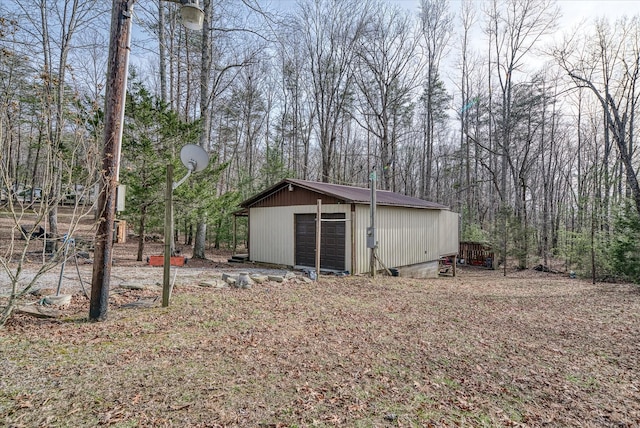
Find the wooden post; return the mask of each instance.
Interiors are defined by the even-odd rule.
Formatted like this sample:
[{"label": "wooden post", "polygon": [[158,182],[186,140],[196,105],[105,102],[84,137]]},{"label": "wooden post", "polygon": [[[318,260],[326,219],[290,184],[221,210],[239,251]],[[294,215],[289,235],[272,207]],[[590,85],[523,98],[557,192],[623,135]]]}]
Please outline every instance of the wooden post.
[{"label": "wooden post", "polygon": [[116,205],[116,191],[118,183],[120,152],[127,79],[127,73],[132,17],[132,0],[114,0],[112,9],[106,92],[103,140],[102,175],[102,187],[97,206],[100,217],[96,236],[89,314],[89,319],[93,321],[104,321],[107,315],[112,259],[113,235]]},{"label": "wooden post", "polygon": [[320,273],[320,266],[321,258],[320,260],[321,248],[321,225],[322,203],[322,199],[317,199],[317,203],[316,226],[316,253],[315,257],[316,277],[319,281]]},{"label": "wooden post", "polygon": [[127,233],[127,225],[125,220],[119,220],[118,219],[116,235],[117,233],[117,238],[116,242],[119,243],[126,243]]},{"label": "wooden post", "polygon": [[452,262],[453,270],[453,276],[456,277],[457,257],[458,258],[457,254],[456,253],[453,257],[453,264]]},{"label": "wooden post", "polygon": [[233,231],[232,246],[233,250],[232,254],[234,255],[236,254],[237,244],[237,215],[233,214]]},{"label": "wooden post", "polygon": [[165,198],[165,212],[164,235],[164,252],[163,275],[162,307],[169,307],[170,289],[170,271],[172,227],[172,202],[173,180],[173,165],[169,162],[167,165]]}]

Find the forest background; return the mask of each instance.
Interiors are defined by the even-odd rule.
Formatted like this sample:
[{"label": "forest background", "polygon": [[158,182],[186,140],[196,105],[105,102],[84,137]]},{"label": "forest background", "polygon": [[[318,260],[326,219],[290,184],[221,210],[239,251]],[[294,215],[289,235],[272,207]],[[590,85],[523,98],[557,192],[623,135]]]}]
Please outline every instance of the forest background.
[{"label": "forest background", "polygon": [[[378,0],[308,0],[270,3],[250,0],[204,0],[205,19],[203,32],[188,31],[178,24],[178,6],[164,1],[139,0],[133,9],[134,31],[124,125],[120,182],[127,186],[125,211],[119,214],[141,237],[162,231],[166,166],[172,162],[180,172],[179,149],[187,143],[199,144],[211,155],[211,166],[175,191],[175,242],[193,247],[193,257],[204,257],[204,248],[231,246],[233,213],[241,201],[287,177],[367,187],[372,170],[377,170],[378,187],[444,204],[461,215],[461,240],[487,242],[499,251],[499,262],[510,260],[521,269],[537,264],[602,279],[640,280],[640,209],[639,160],[635,144],[640,76],[640,16],[586,20],[570,28],[559,28],[561,14],[557,3],[549,0],[466,1],[420,0],[416,11]],[[4,0],[0,6],[0,165],[2,200],[18,226],[25,210],[37,211],[48,232],[58,236],[57,209],[62,202],[73,204],[79,218],[90,214],[100,189],[104,103],[111,3],[103,0]],[[138,258],[144,257],[144,239],[140,239]]]}]

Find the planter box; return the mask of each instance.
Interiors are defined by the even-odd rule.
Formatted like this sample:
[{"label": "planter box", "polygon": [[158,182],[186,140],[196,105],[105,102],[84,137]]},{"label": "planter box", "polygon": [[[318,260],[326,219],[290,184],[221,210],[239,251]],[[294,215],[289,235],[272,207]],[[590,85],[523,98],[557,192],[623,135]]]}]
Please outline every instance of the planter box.
[{"label": "planter box", "polygon": [[[150,266],[164,266],[164,255],[154,255],[148,257],[148,261]],[[182,266],[186,263],[186,259],[181,256],[174,256],[170,258],[170,266]]]}]

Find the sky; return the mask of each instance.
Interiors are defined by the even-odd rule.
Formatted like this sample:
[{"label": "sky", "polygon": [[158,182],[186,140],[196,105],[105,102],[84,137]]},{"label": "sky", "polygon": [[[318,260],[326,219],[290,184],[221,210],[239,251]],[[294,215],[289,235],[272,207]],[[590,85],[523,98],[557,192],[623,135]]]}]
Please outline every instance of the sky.
[{"label": "sky", "polygon": [[571,28],[580,23],[582,18],[592,19],[604,16],[613,19],[626,15],[630,16],[635,15],[640,15],[640,1],[634,0],[611,0],[607,1],[595,0],[565,0],[557,2],[562,9],[563,15],[562,20],[566,28]]},{"label": "sky", "polygon": [[[556,3],[561,7],[563,14],[563,19],[569,26],[579,22],[582,17],[597,17],[603,15],[613,17],[617,17],[625,14],[629,15],[640,14],[640,1],[636,0],[560,0]],[[420,2],[419,0],[388,0],[406,8],[418,10]],[[455,11],[459,10],[459,1],[452,0],[451,9]],[[286,3],[293,0],[280,0],[281,3]],[[477,3],[482,3],[482,0],[477,0]]]},{"label": "sky", "polygon": [[[584,17],[588,20],[602,16],[610,17],[614,19],[626,15],[640,15],[640,1],[636,0],[560,0],[556,1],[562,12],[561,27],[566,28],[572,28],[579,23]],[[420,2],[419,0],[388,0],[406,8],[418,11]],[[451,0],[451,10],[457,13],[460,7],[460,0]],[[279,0],[284,3],[291,0]],[[476,0],[479,5],[483,0]]]},{"label": "sky", "polygon": [[[559,0],[558,3],[565,13],[568,20],[574,17],[585,16],[597,16],[601,14],[614,15],[620,15],[626,12],[628,14],[640,13],[640,1],[636,0]],[[387,0],[400,5],[408,9],[413,9],[418,10],[420,2],[419,0]],[[284,8],[293,6],[297,0],[271,0],[270,2],[278,7]],[[451,0],[451,3],[460,3],[456,0]],[[479,4],[483,0],[477,0]]]},{"label": "sky", "polygon": [[[549,46],[562,41],[564,34],[570,34],[592,24],[597,19],[603,17],[607,18],[612,22],[625,15],[630,17],[635,15],[640,16],[640,0],[557,0],[556,3],[560,9],[561,16],[558,23],[558,30],[553,36],[545,37],[538,46]],[[259,0],[267,3],[271,7],[285,11],[296,6],[297,0]],[[420,10],[420,0],[385,0],[391,3],[397,4],[417,14]],[[458,30],[460,25],[457,16],[460,10],[461,0],[450,0],[450,12],[456,14],[454,21],[454,32]],[[445,68],[454,66],[456,59],[456,53],[451,50],[441,65]],[[484,46],[482,30],[478,27],[479,23],[476,23],[476,27],[473,31],[477,32],[471,47],[475,42]],[[482,3],[486,3],[490,0],[473,0],[477,6],[478,11],[477,20],[482,21]],[[544,66],[544,59],[530,58],[534,70]],[[452,93],[455,93],[455,83],[449,80],[444,82]]]},{"label": "sky", "polygon": [[[561,8],[560,31],[566,31],[574,29],[586,18],[587,22],[600,17],[607,17],[614,20],[624,15],[632,16],[635,15],[640,15],[640,0],[558,0],[557,4]],[[386,0],[399,5],[407,9],[418,12],[420,7],[420,0]],[[294,7],[296,0],[266,0],[273,6],[277,8],[284,9]],[[450,0],[451,5],[450,10],[456,14],[460,9],[460,0]],[[475,0],[479,6],[485,0]]]},{"label": "sky", "polygon": [[[559,0],[555,3],[560,7],[561,16],[558,23],[558,29],[555,35],[541,40],[542,45],[552,45],[556,42],[561,42],[564,34],[570,34],[592,24],[597,19],[603,17],[607,18],[612,22],[625,15],[630,17],[636,15],[640,16],[640,0]],[[386,0],[418,13],[420,9],[420,0]],[[457,15],[454,19],[454,31],[458,30],[460,25],[457,16],[461,7],[461,0],[450,0],[450,11]],[[456,52],[450,52],[441,65],[443,68],[455,67]],[[471,47],[476,43],[484,46],[484,36],[476,23],[476,28],[471,31],[476,33]],[[455,84],[451,79],[444,79],[450,93],[456,93]],[[488,2],[485,0],[475,0],[478,11],[477,19],[482,20],[481,16],[482,4]],[[530,58],[531,64],[534,69],[542,67],[544,60]],[[294,0],[275,0],[279,3],[286,5]],[[453,118],[457,112],[457,107],[450,112]],[[455,99],[452,105],[456,105]]]}]

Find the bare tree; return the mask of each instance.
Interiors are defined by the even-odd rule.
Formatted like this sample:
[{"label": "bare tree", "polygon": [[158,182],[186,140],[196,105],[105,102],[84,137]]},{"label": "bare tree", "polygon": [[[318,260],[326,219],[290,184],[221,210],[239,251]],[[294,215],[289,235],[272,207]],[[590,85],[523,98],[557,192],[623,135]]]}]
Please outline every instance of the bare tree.
[{"label": "bare tree", "polygon": [[474,220],[473,209],[473,200],[474,193],[472,189],[476,186],[472,184],[471,151],[474,139],[468,134],[471,132],[470,128],[471,114],[478,111],[478,107],[479,93],[473,97],[471,83],[471,72],[472,64],[470,48],[470,32],[477,19],[475,10],[473,4],[470,0],[466,0],[461,3],[460,18],[462,29],[460,40],[460,69],[461,71],[459,88],[461,101],[458,105],[459,109],[460,131],[460,149],[464,156],[464,166],[463,171],[464,191],[466,198],[463,227],[468,225]]},{"label": "bare tree", "polygon": [[[286,30],[280,31],[281,35],[278,40],[277,50],[278,70],[282,94],[282,111],[280,121],[277,127],[282,150],[287,156],[287,169],[291,171],[299,178],[308,179],[310,171],[309,171],[312,123],[314,118],[314,112],[310,97],[310,92],[305,84],[305,68],[306,60],[304,47],[295,34]],[[288,24],[283,24],[284,29]]]},{"label": "bare tree", "polygon": [[619,164],[625,176],[627,194],[634,200],[636,210],[640,215],[640,184],[638,178],[638,169],[634,160],[635,151],[634,134],[636,125],[635,119],[638,103],[639,91],[638,87],[640,74],[640,30],[639,18],[624,18],[611,27],[607,21],[601,20],[596,23],[595,32],[588,37],[594,47],[593,51],[587,52],[587,56],[577,56],[568,44],[555,50],[557,60],[577,87],[587,88],[595,97],[603,111],[606,136],[610,135],[617,147]]},{"label": "bare tree", "polygon": [[502,252],[501,256],[506,269],[507,237],[507,222],[509,207],[512,203],[517,213],[521,207],[521,192],[515,192],[516,186],[523,186],[516,174],[509,174],[514,158],[512,152],[515,138],[514,103],[519,101],[514,97],[517,84],[523,82],[523,76],[518,76],[526,64],[526,59],[543,36],[550,34],[555,28],[559,10],[551,0],[509,0],[503,4],[494,0],[487,9],[488,31],[493,47],[492,65],[497,79],[499,95],[497,116],[493,119],[497,127],[496,142],[500,160],[498,179],[499,187],[501,226],[500,232]]},{"label": "bare tree", "polygon": [[359,123],[379,141],[379,164],[376,166],[381,167],[382,185],[384,189],[396,190],[393,178],[396,167],[394,160],[397,154],[398,138],[402,128],[407,129],[407,123],[403,123],[402,116],[407,117],[413,93],[419,83],[419,77],[422,71],[422,65],[418,59],[418,41],[409,15],[398,8],[380,3],[374,10],[362,33],[363,41],[357,48],[354,75],[362,100]]},{"label": "bare tree", "polygon": [[[92,23],[102,12],[97,1],[80,2],[72,0],[66,0],[62,2],[42,0],[18,0],[14,3],[21,10],[25,25],[24,30],[40,41],[42,57],[42,97],[44,142],[50,146],[51,154],[57,164],[54,170],[52,179],[48,183],[47,195],[53,201],[58,200],[62,190],[62,177],[61,152],[65,149],[62,137],[65,131],[67,106],[66,101],[68,95],[66,91],[68,60],[76,33]],[[49,229],[53,235],[58,235],[57,205],[54,201],[48,213]],[[39,14],[32,13],[35,8]]]},{"label": "bare tree", "polygon": [[[59,265],[65,254],[65,247],[75,233],[78,222],[89,214],[91,207],[81,205],[79,193],[63,236],[54,235],[45,225],[51,211],[57,209],[61,199],[50,194],[47,186],[19,194],[15,187],[17,169],[24,169],[26,159],[20,155],[21,147],[14,142],[23,141],[38,141],[41,135],[40,128],[21,125],[40,119],[39,101],[40,87],[28,83],[37,78],[34,70],[24,66],[27,61],[7,44],[1,48],[3,52],[0,69],[3,84],[0,89],[0,200],[4,217],[10,221],[10,226],[2,230],[2,240],[0,259],[0,270],[8,280],[2,283],[4,299],[0,308],[0,327],[6,322],[21,301],[37,284],[42,275]],[[77,106],[78,111],[67,112],[70,119],[61,138],[68,144],[66,156],[54,159],[51,150],[44,150],[37,165],[37,178],[44,184],[58,179],[68,185],[72,181],[85,191],[92,188],[96,174],[97,154],[95,142],[91,135],[89,122],[95,118]],[[33,275],[25,275],[25,265],[33,260],[40,263]],[[83,174],[73,174],[79,163],[83,165]],[[64,243],[57,252],[53,243]],[[16,43],[22,44],[23,40],[16,39]]]},{"label": "bare tree", "polygon": [[[200,117],[201,125],[199,145],[205,150],[209,149],[210,136],[211,130],[211,99],[210,78],[212,66],[212,36],[213,2],[210,0],[204,0],[204,14],[203,33],[201,49],[200,93]],[[205,255],[206,231],[207,226],[205,218],[199,218],[197,222],[194,246],[193,247],[193,257],[204,259]]]},{"label": "bare tree", "polygon": [[311,98],[314,106],[314,115],[321,154],[321,180],[326,182],[331,178],[339,127],[345,111],[352,101],[354,86],[354,76],[351,64],[369,16],[369,2],[328,0],[309,0],[301,4],[295,30],[303,42],[308,58],[309,83],[312,90]]},{"label": "bare tree", "polygon": [[422,31],[426,48],[427,74],[424,85],[425,89],[424,97],[426,117],[424,122],[423,143],[421,163],[421,188],[420,197],[425,198],[431,198],[430,186],[432,173],[436,117],[438,113],[436,110],[440,104],[437,93],[439,84],[439,67],[452,31],[453,15],[449,13],[449,3],[445,0],[421,0],[421,8],[420,17],[422,25]]}]

